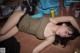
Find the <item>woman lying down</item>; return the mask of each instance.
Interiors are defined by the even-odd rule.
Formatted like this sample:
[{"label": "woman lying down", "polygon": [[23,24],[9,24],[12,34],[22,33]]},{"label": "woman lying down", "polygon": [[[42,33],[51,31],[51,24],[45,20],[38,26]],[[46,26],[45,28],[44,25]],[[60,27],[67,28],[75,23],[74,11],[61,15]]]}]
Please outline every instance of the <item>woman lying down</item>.
[{"label": "woman lying down", "polygon": [[65,24],[57,25],[59,23],[66,22],[70,22],[74,27],[75,28],[77,29],[80,34],[80,29],[79,25],[75,19],[73,17],[69,16],[65,16],[57,17],[53,19],[53,18],[46,17],[38,18],[30,18],[32,17],[27,14],[23,17],[21,17],[25,14],[26,8],[22,9],[24,10],[22,11],[20,6],[16,9],[15,9],[14,13],[11,15],[5,24],[0,31],[0,42],[5,40],[15,35],[19,30],[32,34],[38,38],[39,39],[45,40],[33,49],[32,53],[38,53],[43,50],[43,49],[51,44],[55,41],[55,37],[57,36],[64,37],[64,38],[69,37],[74,33],[72,29]]}]

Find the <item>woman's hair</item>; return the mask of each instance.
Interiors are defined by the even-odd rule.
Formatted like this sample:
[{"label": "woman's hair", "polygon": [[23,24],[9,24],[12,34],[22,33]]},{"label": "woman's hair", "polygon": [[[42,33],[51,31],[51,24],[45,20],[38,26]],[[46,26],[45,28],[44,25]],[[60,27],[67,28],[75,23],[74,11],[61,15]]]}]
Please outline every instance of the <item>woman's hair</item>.
[{"label": "woman's hair", "polygon": [[[56,36],[55,42],[53,44],[57,45],[59,42],[62,46],[63,44],[65,48],[66,44],[67,45],[70,40],[73,40],[80,35],[80,34],[77,29],[72,26],[71,23],[65,23],[72,29],[73,33],[71,37],[63,38],[59,36]],[[77,8],[80,12],[80,6],[77,6],[76,8],[75,3],[71,3],[70,6],[71,11],[70,9],[70,15],[74,17],[77,22],[80,28],[80,18],[77,17],[77,18],[73,15],[75,15],[74,12]],[[57,24],[59,25],[63,24],[61,23]],[[79,14],[79,16],[80,16],[80,15]]]},{"label": "woman's hair", "polygon": [[[79,36],[79,34],[78,30],[71,25],[71,23],[66,23],[68,26],[69,27],[72,29],[73,33],[74,34],[70,34],[73,36],[63,38],[59,36],[56,36],[55,40],[53,44],[55,45],[59,44],[64,45],[64,47],[67,45],[70,40],[74,40],[75,38]],[[63,24],[61,23],[57,24],[59,25]]]}]

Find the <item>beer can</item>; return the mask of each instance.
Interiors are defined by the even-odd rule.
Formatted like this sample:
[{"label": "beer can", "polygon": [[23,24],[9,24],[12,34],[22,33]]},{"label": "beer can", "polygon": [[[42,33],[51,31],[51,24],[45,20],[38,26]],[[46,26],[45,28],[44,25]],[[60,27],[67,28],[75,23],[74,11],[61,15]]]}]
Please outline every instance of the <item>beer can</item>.
[{"label": "beer can", "polygon": [[53,9],[51,9],[51,17],[54,18],[55,16],[55,10]]}]

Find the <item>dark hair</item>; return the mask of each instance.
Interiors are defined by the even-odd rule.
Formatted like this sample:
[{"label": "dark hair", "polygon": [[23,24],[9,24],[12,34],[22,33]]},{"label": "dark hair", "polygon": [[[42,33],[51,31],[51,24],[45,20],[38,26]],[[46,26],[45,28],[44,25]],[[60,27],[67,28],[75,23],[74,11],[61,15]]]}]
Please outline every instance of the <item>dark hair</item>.
[{"label": "dark hair", "polygon": [[[77,29],[72,26],[71,23],[65,23],[72,29],[73,33],[71,37],[67,37],[63,38],[59,36],[56,36],[55,40],[53,44],[55,45],[60,44],[64,46],[65,47],[68,43],[70,40],[74,40],[75,38],[79,36],[80,33],[79,33]],[[63,23],[58,24],[61,25]]]}]

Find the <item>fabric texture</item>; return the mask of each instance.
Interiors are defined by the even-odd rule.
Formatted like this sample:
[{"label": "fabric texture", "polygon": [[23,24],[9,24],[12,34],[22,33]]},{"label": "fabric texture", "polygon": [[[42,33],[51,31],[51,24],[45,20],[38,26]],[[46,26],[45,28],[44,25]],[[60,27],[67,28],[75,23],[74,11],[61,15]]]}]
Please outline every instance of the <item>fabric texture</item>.
[{"label": "fabric texture", "polygon": [[46,26],[49,22],[49,18],[45,17],[39,18],[31,18],[27,13],[22,19],[19,24],[18,26],[21,31],[27,32],[34,35],[38,38],[41,39],[45,39],[44,34],[44,30]]}]

